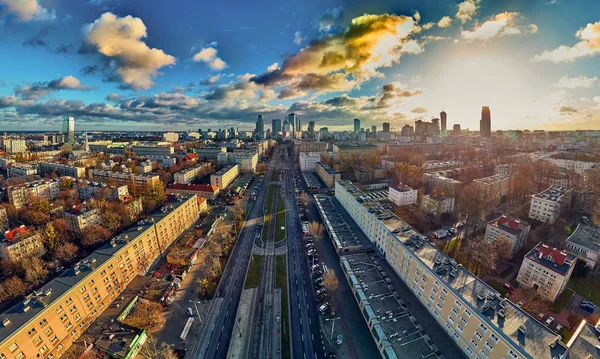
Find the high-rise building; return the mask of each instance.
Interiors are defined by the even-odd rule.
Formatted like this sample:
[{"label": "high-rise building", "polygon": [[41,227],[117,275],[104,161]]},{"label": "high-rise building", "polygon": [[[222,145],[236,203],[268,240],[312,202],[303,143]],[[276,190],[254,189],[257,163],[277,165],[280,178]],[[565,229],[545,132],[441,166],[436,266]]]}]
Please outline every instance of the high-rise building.
[{"label": "high-rise building", "polygon": [[480,124],[480,136],[483,137],[491,137],[491,114],[490,110],[488,106],[483,106],[482,108]]},{"label": "high-rise building", "polygon": [[441,121],[437,118],[433,118],[430,126],[429,127],[428,135],[437,136],[441,135],[440,134],[440,127],[439,122]]},{"label": "high-rise building", "polygon": [[390,131],[390,123],[385,122],[384,124],[383,122],[383,132],[385,133],[389,133]]},{"label": "high-rise building", "polygon": [[272,134],[275,135],[278,133],[280,133],[282,130],[281,123],[281,119],[272,119]]},{"label": "high-rise building", "polygon": [[65,141],[70,144],[72,144],[75,142],[74,135],[75,130],[74,129],[74,121],[75,123],[74,117],[65,117],[63,120],[63,126],[62,131],[65,137]]},{"label": "high-rise building", "polygon": [[371,129],[372,137],[376,138],[377,136],[377,129],[376,125],[372,125]]},{"label": "high-rise building", "polygon": [[460,124],[454,124],[453,127],[453,135],[460,135],[461,131],[461,127]]},{"label": "high-rise building", "polygon": [[358,119],[354,119],[354,132],[360,132],[360,120]]},{"label": "high-rise building", "polygon": [[258,115],[258,117],[256,123],[256,127],[255,131],[257,136],[261,138],[261,139],[264,138],[264,122],[263,115]]},{"label": "high-rise building", "polygon": [[441,124],[441,133],[444,137],[447,133],[447,113],[444,111],[443,110],[440,114]]},{"label": "high-rise building", "polygon": [[308,131],[310,136],[310,138],[314,138],[315,128],[315,122],[313,121],[309,121],[308,127]]},{"label": "high-rise building", "polygon": [[292,131],[290,132],[294,132],[297,130],[296,117],[294,113],[290,113],[289,115],[288,113],[288,121],[291,127],[292,127]]}]

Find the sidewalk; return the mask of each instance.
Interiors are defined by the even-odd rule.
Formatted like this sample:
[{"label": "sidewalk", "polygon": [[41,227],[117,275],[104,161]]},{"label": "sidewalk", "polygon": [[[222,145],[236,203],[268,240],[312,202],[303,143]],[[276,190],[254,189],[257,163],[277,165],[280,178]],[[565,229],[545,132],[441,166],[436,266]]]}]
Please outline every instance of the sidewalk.
[{"label": "sidewalk", "polygon": [[248,351],[248,333],[250,333],[249,324],[251,320],[253,298],[255,297],[256,288],[249,288],[242,291],[237,317],[233,330],[233,332],[228,351],[227,358],[230,359],[246,358]]}]

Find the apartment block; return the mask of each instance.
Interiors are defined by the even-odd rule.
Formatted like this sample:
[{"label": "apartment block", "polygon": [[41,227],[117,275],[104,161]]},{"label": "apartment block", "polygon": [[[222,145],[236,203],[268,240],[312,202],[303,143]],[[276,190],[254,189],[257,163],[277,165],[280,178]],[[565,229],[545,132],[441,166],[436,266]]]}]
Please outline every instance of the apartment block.
[{"label": "apartment block", "polygon": [[116,172],[108,170],[100,169],[91,169],[90,172],[90,177],[96,179],[108,181],[112,181],[124,183],[130,183],[134,182],[138,185],[148,186],[152,186],[160,183],[160,179],[159,175],[153,174],[136,174],[121,172]]},{"label": "apartment block", "polygon": [[223,168],[216,172],[210,176],[211,185],[217,187],[221,190],[225,189],[240,173],[240,167],[239,163],[234,165],[230,165]]},{"label": "apartment block", "polygon": [[431,191],[435,189],[442,190],[447,194],[452,197],[458,196],[463,183],[457,180],[447,177],[441,175],[436,173],[424,173],[422,176],[423,180],[423,184],[427,191]]},{"label": "apartment block", "polygon": [[58,197],[60,190],[60,179],[53,179],[51,180],[40,180],[17,185],[9,186],[6,190],[9,203],[18,209],[24,206],[34,197],[38,197],[49,200],[53,200]]},{"label": "apartment block", "polygon": [[498,201],[504,196],[508,195],[509,183],[509,177],[502,174],[495,174],[495,175],[487,177],[477,179],[473,180],[474,185],[478,188],[480,192],[482,197],[487,201]]},{"label": "apartment block", "polygon": [[[233,164],[238,164],[240,167],[240,173],[246,173],[255,172],[258,162],[259,154],[255,151],[239,151],[234,152],[225,152],[217,154],[217,161],[220,166],[228,165]],[[258,146],[257,149],[262,147],[263,146]]]},{"label": "apartment block", "polygon": [[39,173],[49,175],[55,172],[59,176],[68,176],[76,178],[85,178],[86,167],[80,167],[64,164],[49,162],[39,162]]},{"label": "apartment block", "polygon": [[312,171],[316,170],[316,164],[321,161],[320,160],[320,153],[316,152],[301,152],[299,155],[299,163],[301,171]]},{"label": "apartment block", "polygon": [[[380,256],[386,260],[425,307],[431,316],[437,320],[460,349],[470,358],[503,359],[547,359],[560,358],[567,353],[567,346],[561,341],[559,336],[478,278],[441,251],[424,236],[391,212],[370,199],[349,181],[337,181],[335,190],[337,199],[376,248]],[[380,317],[362,303],[360,307],[370,315],[370,326],[378,322]],[[396,353],[383,352],[382,356],[386,358],[399,357]],[[383,343],[391,338],[384,334],[376,341]],[[373,300],[364,295],[363,302]]]},{"label": "apartment block", "polygon": [[184,169],[174,174],[174,182],[177,183],[189,184],[198,176],[202,173],[210,170],[210,163],[201,163]]},{"label": "apartment block", "polygon": [[38,166],[36,165],[14,163],[16,164],[14,164],[7,168],[7,174],[8,178],[9,178],[34,175],[38,174]]},{"label": "apartment block", "polygon": [[429,161],[423,164],[421,170],[422,168],[422,172],[428,172],[444,170],[456,168],[458,168],[462,166],[462,162],[457,160],[453,160],[455,161]]},{"label": "apartment block", "polygon": [[407,205],[416,204],[418,199],[418,190],[409,187],[401,183],[394,187],[389,187],[388,198],[393,203],[398,206],[403,206]]},{"label": "apartment block", "polygon": [[532,196],[529,214],[529,218],[535,219],[540,221],[553,223],[559,216],[563,208],[570,207],[572,190],[571,188],[552,186],[542,192]]},{"label": "apartment block", "polygon": [[208,199],[215,199],[218,195],[220,191],[218,186],[213,185],[195,184],[185,184],[175,183],[167,186],[166,191],[167,194],[195,194],[200,197]]},{"label": "apartment block", "polygon": [[575,160],[563,159],[547,158],[547,161],[558,167],[566,168],[568,170],[573,171],[579,174],[583,174],[587,170],[595,168],[598,166],[598,162],[577,161]]},{"label": "apartment block", "polygon": [[179,134],[175,132],[167,132],[162,134],[162,141],[167,142],[178,142],[179,140]]},{"label": "apartment block", "polygon": [[495,166],[494,170],[494,174],[498,175],[511,176],[512,172],[516,168],[516,164],[512,163],[505,163],[507,164],[503,164]]},{"label": "apartment block", "polygon": [[169,156],[174,154],[174,147],[170,146],[164,146],[142,145],[131,146],[131,151],[139,156]]},{"label": "apartment block", "polygon": [[98,192],[102,191],[106,191],[108,198],[113,199],[118,199],[129,194],[128,187],[127,185],[110,185],[102,182],[90,181],[84,179],[80,179],[76,181],[75,186],[77,188],[78,194],[81,199],[86,200],[91,198],[95,196]]},{"label": "apartment block", "polygon": [[513,255],[520,249],[527,238],[531,227],[528,223],[517,218],[509,218],[505,216],[502,216],[487,223],[485,235],[484,239],[490,243],[495,241],[500,238],[504,238],[510,240],[512,244],[511,254]]},{"label": "apartment block", "polygon": [[0,148],[6,152],[9,153],[21,153],[26,152],[28,148],[27,147],[26,140],[22,139],[1,138],[0,141]]},{"label": "apartment block", "polygon": [[0,231],[4,231],[8,226],[8,220],[7,213],[6,209],[2,206],[0,206]]},{"label": "apartment block", "polygon": [[70,230],[77,233],[82,233],[88,226],[93,225],[100,225],[101,223],[100,213],[99,213],[98,209],[94,208],[84,205],[79,205],[64,211],[63,214],[63,218],[67,224]]},{"label": "apartment block", "polygon": [[567,240],[567,248],[570,253],[577,256],[586,262],[587,266],[593,269],[596,267],[600,253],[600,229],[592,224],[579,223],[576,229]]},{"label": "apartment block", "polygon": [[223,146],[218,146],[220,147],[203,147],[195,149],[196,154],[197,154],[199,159],[202,160],[209,160],[216,161],[219,153],[223,153],[227,152],[227,148]]},{"label": "apartment block", "polygon": [[298,157],[300,153],[305,152],[318,152],[316,153],[326,152],[328,148],[328,142],[323,142],[312,140],[304,140],[294,139],[293,141],[295,153],[296,153]]},{"label": "apartment block", "polygon": [[328,187],[332,191],[335,187],[335,182],[341,180],[341,173],[335,170],[325,163],[323,162],[316,162],[316,171],[318,175],[321,179]]},{"label": "apartment block", "polygon": [[12,359],[21,358],[38,358],[55,359],[60,357],[65,351],[85,330],[119,295],[137,274],[145,274],[160,256],[181,233],[195,223],[198,217],[198,203],[195,195],[178,197],[135,227],[123,233],[82,260],[36,291],[26,296],[24,300],[0,314],[0,358]]},{"label": "apartment block", "polygon": [[456,198],[437,193],[435,191],[428,195],[424,195],[422,199],[421,207],[424,211],[426,213],[436,216],[440,216],[446,213],[453,213],[455,208],[455,199]]},{"label": "apartment block", "polygon": [[25,226],[21,225],[20,227],[4,232],[2,240],[0,243],[0,256],[1,258],[13,261],[18,261],[30,256],[41,256],[46,253],[43,243],[43,237],[38,233],[29,231]]},{"label": "apartment block", "polygon": [[517,279],[520,285],[535,289],[537,293],[549,300],[554,301],[566,287],[576,263],[577,257],[564,251],[554,248],[542,243],[540,243],[528,253],[525,256],[518,274]]}]

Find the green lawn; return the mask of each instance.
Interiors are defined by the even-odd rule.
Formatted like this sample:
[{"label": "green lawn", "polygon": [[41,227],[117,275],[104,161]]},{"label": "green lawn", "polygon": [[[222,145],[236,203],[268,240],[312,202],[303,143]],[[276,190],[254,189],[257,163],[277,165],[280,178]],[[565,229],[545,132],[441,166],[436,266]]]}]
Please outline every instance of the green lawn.
[{"label": "green lawn", "polygon": [[252,260],[249,267],[244,288],[249,288],[258,286],[259,281],[262,263],[262,256],[252,255]]},{"label": "green lawn", "polygon": [[291,357],[290,350],[289,335],[288,331],[289,329],[288,308],[287,275],[287,270],[286,255],[280,255],[276,257],[276,287],[281,288],[281,306],[282,342],[282,358],[287,359]]},{"label": "green lawn", "polygon": [[277,226],[277,242],[282,241],[285,237],[285,205],[282,196],[280,195],[278,199]]},{"label": "green lawn", "polygon": [[271,218],[271,204],[274,193],[278,188],[278,186],[273,185],[269,185],[267,194],[265,202],[265,209],[264,224],[263,228],[262,237],[263,242],[267,242],[269,234],[268,231],[269,225]]},{"label": "green lawn", "polygon": [[558,313],[562,312],[564,308],[567,304],[573,295],[574,293],[572,290],[566,289],[561,294],[556,300],[553,305],[553,311],[554,313]]},{"label": "green lawn", "polygon": [[581,295],[585,298],[590,300],[596,303],[600,303],[600,275],[596,275],[588,274],[586,277],[572,278],[570,280],[567,287],[571,289]]}]

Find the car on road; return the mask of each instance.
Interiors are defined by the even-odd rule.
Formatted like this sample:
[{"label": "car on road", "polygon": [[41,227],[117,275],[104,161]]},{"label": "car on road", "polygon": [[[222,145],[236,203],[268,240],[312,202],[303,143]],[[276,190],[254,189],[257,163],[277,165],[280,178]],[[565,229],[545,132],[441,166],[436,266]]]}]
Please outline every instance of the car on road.
[{"label": "car on road", "polygon": [[318,312],[324,313],[327,308],[329,307],[329,303],[327,302],[325,302],[325,303],[320,306],[319,306],[318,310],[320,311]]},{"label": "car on road", "polygon": [[323,302],[326,298],[326,296],[324,295],[318,295],[316,298],[317,303],[319,303]]},{"label": "car on road", "polygon": [[555,319],[551,316],[550,316],[546,319],[545,323],[547,326],[551,326],[550,325],[554,320]]},{"label": "car on road", "polygon": [[316,292],[317,295],[322,295],[326,293],[328,291],[324,288],[320,288],[322,289],[318,289]]},{"label": "car on road", "polygon": [[515,290],[509,283],[506,283],[502,286],[508,291],[510,295],[514,294]]}]

